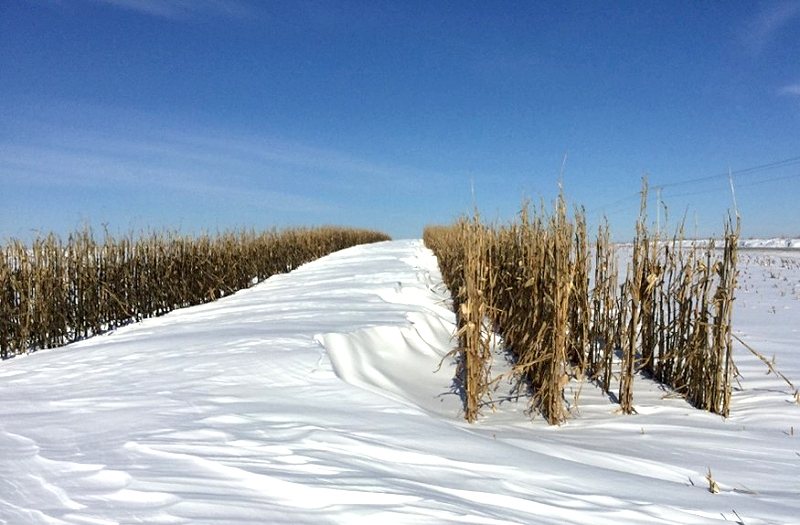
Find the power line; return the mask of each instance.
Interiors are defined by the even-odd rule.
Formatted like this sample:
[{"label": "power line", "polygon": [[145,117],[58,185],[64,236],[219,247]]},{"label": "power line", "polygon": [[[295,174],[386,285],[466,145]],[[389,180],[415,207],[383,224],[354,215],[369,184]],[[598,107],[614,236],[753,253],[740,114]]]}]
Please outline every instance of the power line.
[{"label": "power line", "polygon": [[[736,188],[754,186],[771,182],[786,180],[796,178],[800,178],[800,172],[789,175],[767,179],[759,180],[752,180],[742,183],[737,183]],[[678,197],[691,196],[719,192],[727,192],[731,190],[728,186],[724,186],[724,187],[702,190],[682,192],[683,193],[669,193],[668,197]],[[663,188],[663,186],[656,186],[653,188]]]},{"label": "power line", "polygon": [[800,178],[800,172],[793,174],[774,178],[755,181],[751,181],[743,184],[740,184],[739,187],[746,187],[758,185],[767,183],[772,182],[786,180],[794,178]]},{"label": "power line", "polygon": [[731,175],[739,176],[740,175],[747,175],[764,171],[800,164],[800,156],[789,158],[760,165],[737,170],[726,173],[702,177],[658,185],[654,185],[653,188],[664,188],[692,184],[714,180],[727,178]]},{"label": "power line", "polygon": [[[662,184],[650,185],[649,189],[660,190],[667,188],[673,188],[681,186],[688,186],[705,182],[727,179],[731,176],[742,177],[800,164],[800,156],[792,157],[736,170],[730,172]],[[623,207],[627,202],[640,197],[641,193],[636,192],[605,205],[590,209],[590,213],[601,210],[608,211]],[[788,175],[764,180],[749,181],[744,183],[737,183],[737,186],[744,187],[800,177],[800,172]],[[676,197],[691,196],[712,193],[724,190],[720,188],[695,191],[688,191],[677,194],[668,194],[667,197]]]}]

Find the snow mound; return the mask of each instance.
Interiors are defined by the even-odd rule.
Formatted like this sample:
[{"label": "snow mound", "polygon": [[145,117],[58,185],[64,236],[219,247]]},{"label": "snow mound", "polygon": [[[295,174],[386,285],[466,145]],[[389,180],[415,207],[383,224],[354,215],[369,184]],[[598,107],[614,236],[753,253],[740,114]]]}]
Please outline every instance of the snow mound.
[{"label": "snow mound", "polygon": [[[583,386],[579,412],[563,427],[550,427],[528,415],[526,401],[502,400],[473,426],[461,420],[459,395],[453,388],[452,336],[454,319],[433,255],[414,239],[359,246],[329,256],[218,301],[178,311],[65,347],[14,358],[0,366],[0,524],[150,523],[154,524],[225,523],[319,524],[329,523],[620,524],[793,523],[800,516],[799,409],[778,377],[766,376],[757,358],[739,355],[743,389],[734,393],[732,417],[727,420],[695,410],[650,383],[637,380],[637,416],[620,416],[608,398],[590,385]],[[743,273],[744,290],[737,301],[738,331],[792,377],[800,377],[796,348],[798,300],[794,289],[800,266],[770,268],[755,264]],[[722,493],[710,494],[705,478],[710,467]]]},{"label": "snow mound", "polygon": [[744,248],[763,248],[786,249],[800,249],[800,239],[796,238],[773,238],[769,239],[744,239],[740,241],[740,245]]}]

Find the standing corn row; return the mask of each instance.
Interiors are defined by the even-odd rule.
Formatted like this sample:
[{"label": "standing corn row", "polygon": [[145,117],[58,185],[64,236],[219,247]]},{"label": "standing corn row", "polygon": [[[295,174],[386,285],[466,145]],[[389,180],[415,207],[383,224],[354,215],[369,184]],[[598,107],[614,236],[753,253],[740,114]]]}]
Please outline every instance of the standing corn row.
[{"label": "standing corn row", "polygon": [[[570,379],[586,374],[609,392],[616,374],[618,378],[620,410],[634,413],[633,382],[639,372],[669,385],[695,406],[720,414],[728,414],[734,366],[731,355],[731,311],[736,280],[736,250],[739,227],[727,226],[722,260],[718,260],[713,242],[700,249],[696,244],[685,248],[681,233],[670,244],[648,233],[646,216],[647,186],[643,184],[642,202],[626,280],[619,286],[616,254],[606,225],[600,229],[594,245],[594,287],[589,289],[590,259],[584,213],[577,212],[573,221],[568,220],[563,195],[558,199],[552,216],[542,208],[531,216],[524,205],[518,223],[494,229],[463,219],[454,227],[426,227],[425,242],[438,256],[442,273],[455,298],[455,307],[463,319],[459,334],[465,337],[468,326],[475,330],[462,346],[480,348],[480,326],[486,316],[515,359],[514,371],[531,386],[533,406],[553,425],[567,418],[563,389]],[[485,362],[479,367],[486,379],[466,381],[467,418],[473,421],[479,401],[487,392],[489,366]]]},{"label": "standing corn row", "polygon": [[612,366],[615,349],[621,346],[620,338],[621,332],[618,328],[618,322],[621,317],[620,308],[617,261],[614,245],[610,241],[609,225],[606,223],[599,228],[595,244],[595,255],[594,286],[591,293],[591,319],[590,328],[591,338],[587,363],[589,377],[597,380],[603,390],[609,393],[613,374]]},{"label": "standing corn row", "polygon": [[735,229],[730,221],[726,225],[726,232],[722,263],[718,271],[720,280],[715,298],[714,347],[719,355],[719,359],[724,362],[719,369],[715,389],[713,412],[719,413],[727,417],[729,413],[734,367],[732,355],[733,346],[732,337],[732,314],[735,289],[737,285],[738,276],[737,270],[739,238],[741,225],[738,215]]},{"label": "standing corn row", "polygon": [[[646,181],[642,193],[639,219],[637,220],[636,233],[633,246],[632,261],[623,290],[624,299],[627,304],[623,312],[630,312],[630,317],[620,322],[627,324],[625,332],[622,337],[620,381],[619,388],[619,401],[622,412],[627,413],[634,413],[633,402],[633,383],[637,367],[637,351],[639,347],[638,341],[641,335],[643,342],[647,341],[649,332],[639,328],[643,313],[647,313],[647,275],[650,264],[650,245],[648,241],[646,225]],[[648,353],[642,344],[642,354]]]},{"label": "standing corn row", "polygon": [[214,237],[207,235],[192,239],[175,233],[152,233],[137,240],[130,236],[116,239],[107,234],[99,243],[89,229],[72,234],[65,243],[54,235],[38,238],[29,247],[15,239],[0,248],[0,358],[5,359],[13,355],[61,345],[131,321],[163,314],[173,309],[209,301],[243,288],[276,273],[281,273],[332,252],[352,245],[389,239],[385,235],[370,231],[326,227],[257,233],[253,231],[229,232]]},{"label": "standing corn row", "polygon": [[486,255],[485,238],[481,224],[477,217],[473,223],[464,223],[462,236],[472,241],[465,244],[463,283],[459,292],[460,302],[458,313],[459,329],[457,335],[462,353],[458,372],[462,379],[465,397],[465,417],[470,423],[477,418],[482,401],[488,393],[491,358],[488,334],[484,324],[487,318],[487,302],[486,298],[488,261]]}]

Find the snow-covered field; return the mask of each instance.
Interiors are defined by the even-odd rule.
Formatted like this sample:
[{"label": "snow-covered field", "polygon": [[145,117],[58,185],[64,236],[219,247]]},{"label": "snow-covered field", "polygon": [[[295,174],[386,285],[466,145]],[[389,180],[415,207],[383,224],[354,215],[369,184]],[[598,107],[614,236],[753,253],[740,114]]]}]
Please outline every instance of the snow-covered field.
[{"label": "snow-covered field", "polygon": [[800,239],[796,238],[773,238],[769,239],[744,239],[740,241],[740,246],[744,248],[773,248],[778,249],[783,248],[796,249],[800,248]]},{"label": "snow-covered field", "polygon": [[[740,346],[736,350],[742,385],[734,392],[732,415],[727,420],[692,408],[652,383],[637,378],[636,415],[626,416],[591,384],[582,387],[579,408],[567,424],[555,428],[528,417],[525,402],[502,401],[473,426],[461,420],[459,395],[452,388],[453,362],[442,357],[451,350],[454,318],[433,256],[417,241],[396,241],[352,248],[332,255],[211,304],[180,310],[60,349],[44,351],[0,363],[0,522],[9,524],[360,523],[601,524],[800,523],[800,409],[789,387]],[[796,384],[800,382],[800,252],[743,252],[735,332],[767,357]],[[711,494],[705,476],[710,468],[722,492]]]}]

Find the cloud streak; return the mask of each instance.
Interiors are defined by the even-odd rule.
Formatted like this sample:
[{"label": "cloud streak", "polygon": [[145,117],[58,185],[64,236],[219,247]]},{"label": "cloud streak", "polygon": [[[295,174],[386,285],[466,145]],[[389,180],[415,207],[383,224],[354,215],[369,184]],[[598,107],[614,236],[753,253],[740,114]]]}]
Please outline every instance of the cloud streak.
[{"label": "cloud streak", "polygon": [[6,186],[19,186],[49,188],[67,187],[124,192],[140,189],[222,200],[241,206],[258,206],[276,211],[302,211],[312,213],[326,212],[336,208],[331,202],[294,192],[291,188],[270,190],[239,183],[224,176],[226,166],[222,163],[222,172],[195,162],[181,162],[181,154],[173,155],[172,162],[141,162],[135,153],[141,148],[119,148],[115,154],[104,152],[103,143],[98,150],[90,152],[79,144],[44,147],[4,145],[0,148],[0,181]]},{"label": "cloud streak", "polygon": [[782,87],[778,92],[781,95],[789,95],[800,96],[800,83],[795,84]]},{"label": "cloud streak", "polygon": [[184,20],[199,16],[225,17],[232,18],[249,18],[254,14],[251,7],[241,2],[234,0],[92,0],[96,3],[109,5],[126,10],[138,12],[146,15],[175,20]]},{"label": "cloud streak", "polygon": [[751,51],[756,54],[760,54],[775,38],[778,33],[795,19],[800,17],[800,0],[791,0],[777,3],[762,11],[753,22],[746,36],[746,42]]},{"label": "cloud streak", "polygon": [[[157,117],[84,107],[80,119],[69,117],[70,133],[63,132],[63,122],[53,127],[46,117],[19,118],[15,126],[20,128],[3,139],[0,135],[0,185],[35,190],[81,189],[93,192],[129,192],[154,191],[176,199],[208,199],[243,206],[298,213],[323,214],[355,205],[358,200],[385,193],[389,187],[396,197],[414,194],[422,187],[447,189],[450,176],[425,170],[370,161],[353,154],[294,141],[237,133],[229,130],[167,124]],[[108,123],[126,122],[124,127]]]},{"label": "cloud streak", "polygon": [[346,177],[326,177],[323,183],[327,186],[347,190],[367,185],[379,187],[390,183],[395,191],[412,191],[418,189],[421,184],[434,184],[446,176],[439,173],[402,166],[374,163],[351,154],[313,146],[297,142],[256,137],[237,137],[230,139],[221,139],[214,136],[181,137],[180,141],[187,141],[204,150],[224,152],[232,158],[236,158],[249,164],[254,164],[290,167],[312,174],[321,174],[328,173],[346,175]]}]

